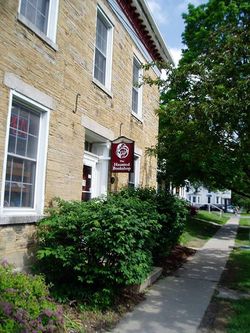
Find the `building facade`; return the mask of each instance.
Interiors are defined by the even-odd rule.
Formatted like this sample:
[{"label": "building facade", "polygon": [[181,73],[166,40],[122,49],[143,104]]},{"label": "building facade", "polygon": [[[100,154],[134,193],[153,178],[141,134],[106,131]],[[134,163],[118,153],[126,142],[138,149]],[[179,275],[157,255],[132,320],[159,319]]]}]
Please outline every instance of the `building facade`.
[{"label": "building facade", "polygon": [[198,208],[204,205],[211,206],[213,209],[213,206],[221,207],[225,208],[227,206],[231,204],[231,192],[230,190],[220,191],[213,191],[203,186],[195,187],[189,184],[188,186],[174,188],[173,190],[173,194],[180,196],[179,197],[184,199],[188,201],[194,206]]},{"label": "building facade", "polygon": [[[129,184],[133,186],[155,186],[157,163],[155,158],[145,153],[146,148],[155,145],[158,129],[158,121],[155,111],[158,107],[159,93],[157,88],[139,84],[144,72],[141,65],[153,61],[173,62],[144,0],[41,0],[35,1],[23,0],[1,1],[0,12],[0,164],[0,257],[4,257],[19,267],[24,267],[33,255],[33,235],[35,224],[44,214],[46,208],[54,197],[60,197],[67,200],[87,200],[114,191]],[[111,142],[121,135],[135,141],[134,156],[134,173],[110,173],[110,154]],[[154,65],[147,74],[154,78],[160,75],[159,69]]]}]

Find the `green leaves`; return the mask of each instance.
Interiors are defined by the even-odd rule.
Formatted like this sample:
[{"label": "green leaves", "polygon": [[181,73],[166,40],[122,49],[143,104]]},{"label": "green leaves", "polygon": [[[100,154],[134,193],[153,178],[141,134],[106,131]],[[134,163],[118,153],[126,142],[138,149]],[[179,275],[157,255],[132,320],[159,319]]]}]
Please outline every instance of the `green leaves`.
[{"label": "green leaves", "polygon": [[179,67],[170,71],[166,85],[160,88],[163,90],[161,108],[159,112],[160,122],[159,142],[157,150],[162,178],[176,185],[184,184],[185,180],[200,181],[213,188],[227,188],[250,197],[249,187],[250,183],[250,117],[249,112],[250,106],[248,94],[250,87],[249,75],[250,71],[249,56],[250,6],[248,1],[242,0],[210,0],[206,4],[196,7],[189,5],[187,14],[183,15],[186,25],[183,40],[186,45]]},{"label": "green leaves", "polygon": [[62,313],[50,299],[48,289],[42,276],[32,276],[22,273],[13,272],[13,267],[5,263],[3,264],[0,263],[0,332],[48,332],[52,331],[58,333],[63,331],[63,320]]},{"label": "green leaves", "polygon": [[100,301],[102,292],[107,287],[111,293],[105,294],[105,305],[108,296],[120,291],[122,287],[142,282],[150,271],[153,263],[153,257],[158,253],[163,254],[168,253],[170,249],[177,241],[182,231],[186,215],[185,204],[167,193],[158,193],[153,189],[147,188],[145,189],[124,189],[118,193],[109,195],[106,200],[83,202],[69,202],[57,200],[50,216],[40,222],[38,226],[38,235],[37,268],[45,274],[48,281],[53,283],[56,294],[61,300],[60,288],[65,297],[84,300],[92,304],[96,302],[95,297]]}]

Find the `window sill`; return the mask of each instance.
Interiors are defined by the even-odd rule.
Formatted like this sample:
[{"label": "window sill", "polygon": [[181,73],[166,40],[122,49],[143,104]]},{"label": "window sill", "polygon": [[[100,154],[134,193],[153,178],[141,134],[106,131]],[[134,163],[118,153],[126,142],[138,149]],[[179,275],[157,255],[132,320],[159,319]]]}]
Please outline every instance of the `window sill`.
[{"label": "window sill", "polygon": [[20,22],[37,35],[40,39],[48,44],[53,50],[58,51],[58,45],[55,43],[48,37],[43,33],[33,24],[28,20],[21,14],[19,13],[17,18],[19,22]]},{"label": "window sill", "polygon": [[94,78],[93,78],[92,82],[105,93],[110,97],[113,98],[113,95],[111,91],[104,86],[104,85]]},{"label": "window sill", "polygon": [[43,215],[4,215],[0,216],[0,226],[7,225],[21,224],[25,224],[34,223],[38,221],[44,217]]},{"label": "window sill", "polygon": [[133,118],[134,118],[142,124],[143,122],[143,118],[137,114],[132,111],[131,114]]}]

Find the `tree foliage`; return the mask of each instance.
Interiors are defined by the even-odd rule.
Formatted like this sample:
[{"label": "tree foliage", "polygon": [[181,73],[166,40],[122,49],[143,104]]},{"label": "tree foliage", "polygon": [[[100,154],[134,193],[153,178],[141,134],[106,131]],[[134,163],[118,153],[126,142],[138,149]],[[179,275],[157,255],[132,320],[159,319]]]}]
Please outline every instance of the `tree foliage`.
[{"label": "tree foliage", "polygon": [[162,103],[159,111],[160,121],[159,143],[157,149],[160,163],[161,175],[165,180],[171,181],[177,185],[183,184],[187,178],[190,182],[201,181],[207,186],[219,188],[227,188],[244,195],[250,196],[250,142],[249,135],[250,131],[249,98],[249,30],[250,5],[248,1],[242,0],[210,0],[205,4],[195,7],[189,4],[188,13],[182,15],[185,22],[185,30],[183,34],[183,41],[186,46],[178,68],[169,68],[167,81],[161,82],[162,90]]}]

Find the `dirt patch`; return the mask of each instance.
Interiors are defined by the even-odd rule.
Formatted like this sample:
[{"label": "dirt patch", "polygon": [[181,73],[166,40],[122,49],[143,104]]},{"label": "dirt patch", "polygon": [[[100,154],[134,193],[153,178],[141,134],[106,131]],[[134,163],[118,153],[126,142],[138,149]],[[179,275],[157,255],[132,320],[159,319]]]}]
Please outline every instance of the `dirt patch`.
[{"label": "dirt patch", "polygon": [[227,326],[228,320],[232,314],[232,310],[230,304],[230,302],[225,300],[221,300],[214,297],[212,300],[205,313],[201,323],[197,331],[197,333],[223,333],[227,332]]},{"label": "dirt patch", "polygon": [[192,256],[196,253],[196,250],[184,246],[178,245],[172,249],[172,250],[169,256],[166,257],[161,259],[157,264],[158,266],[163,268],[163,273],[161,273],[165,276],[171,275],[179,268]]}]

